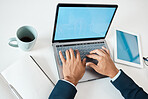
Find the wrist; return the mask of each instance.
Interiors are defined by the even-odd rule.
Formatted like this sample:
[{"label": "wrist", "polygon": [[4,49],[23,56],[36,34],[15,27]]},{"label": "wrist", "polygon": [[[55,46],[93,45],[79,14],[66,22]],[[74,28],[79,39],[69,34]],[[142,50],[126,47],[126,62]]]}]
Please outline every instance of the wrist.
[{"label": "wrist", "polygon": [[113,70],[109,76],[110,78],[114,78],[118,73],[120,71],[116,68],[117,69]]},{"label": "wrist", "polygon": [[64,77],[64,80],[68,81],[76,86],[78,82],[74,79],[69,77]]}]

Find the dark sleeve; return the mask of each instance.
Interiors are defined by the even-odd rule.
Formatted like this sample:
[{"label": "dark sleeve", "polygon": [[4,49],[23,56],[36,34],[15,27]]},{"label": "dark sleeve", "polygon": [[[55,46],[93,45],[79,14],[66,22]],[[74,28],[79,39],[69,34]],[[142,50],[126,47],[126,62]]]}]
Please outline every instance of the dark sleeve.
[{"label": "dark sleeve", "polygon": [[65,82],[66,81],[59,80],[55,87],[51,93],[49,97],[49,99],[74,99],[75,95],[77,91],[75,87],[69,83]]},{"label": "dark sleeve", "polygon": [[121,73],[119,77],[113,82],[111,81],[114,86],[121,92],[122,96],[126,99],[148,99],[148,95],[145,91],[144,93],[144,90],[140,87],[128,76],[121,70]]}]

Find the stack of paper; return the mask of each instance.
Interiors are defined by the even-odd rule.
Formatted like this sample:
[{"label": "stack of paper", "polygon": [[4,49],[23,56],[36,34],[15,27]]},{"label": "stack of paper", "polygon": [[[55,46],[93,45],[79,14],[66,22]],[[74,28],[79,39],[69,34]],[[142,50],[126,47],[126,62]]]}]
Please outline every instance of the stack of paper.
[{"label": "stack of paper", "polygon": [[13,64],[5,70],[2,73],[3,77],[7,80],[7,82],[13,86],[22,97],[22,98],[27,99],[48,99],[49,96],[54,86],[53,85],[50,81],[45,75],[42,71],[31,58],[30,56],[26,56],[24,57]]}]

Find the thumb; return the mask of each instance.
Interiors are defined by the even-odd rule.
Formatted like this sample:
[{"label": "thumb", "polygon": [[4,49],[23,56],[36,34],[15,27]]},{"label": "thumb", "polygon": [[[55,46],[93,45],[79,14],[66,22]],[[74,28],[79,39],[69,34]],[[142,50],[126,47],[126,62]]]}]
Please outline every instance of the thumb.
[{"label": "thumb", "polygon": [[82,63],[84,67],[85,65],[86,67],[86,58],[84,58]]},{"label": "thumb", "polygon": [[95,71],[97,66],[98,65],[93,64],[95,63],[89,62],[85,65],[88,66],[94,69]]}]

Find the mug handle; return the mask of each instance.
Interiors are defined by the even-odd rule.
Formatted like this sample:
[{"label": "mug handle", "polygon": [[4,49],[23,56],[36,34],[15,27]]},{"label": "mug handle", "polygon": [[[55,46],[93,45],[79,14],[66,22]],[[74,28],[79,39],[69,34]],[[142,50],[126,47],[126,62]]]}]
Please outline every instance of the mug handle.
[{"label": "mug handle", "polygon": [[18,44],[16,44],[10,43],[14,41],[17,42],[17,41],[15,37],[11,38],[10,37],[8,44],[13,47],[18,47]]}]

